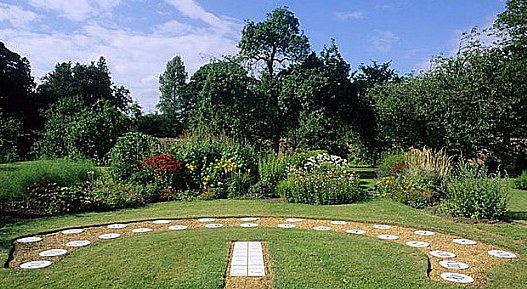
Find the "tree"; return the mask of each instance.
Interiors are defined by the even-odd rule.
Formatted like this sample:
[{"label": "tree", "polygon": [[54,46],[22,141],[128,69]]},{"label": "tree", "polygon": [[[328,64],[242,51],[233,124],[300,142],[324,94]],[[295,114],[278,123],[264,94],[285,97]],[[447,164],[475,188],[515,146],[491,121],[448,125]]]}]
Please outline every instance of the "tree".
[{"label": "tree", "polygon": [[0,163],[3,163],[17,161],[19,160],[19,140],[23,134],[21,122],[17,119],[4,115],[0,110]]},{"label": "tree", "polygon": [[172,125],[176,127],[179,132],[181,127],[188,118],[188,110],[190,109],[190,105],[188,97],[186,97],[185,89],[187,76],[187,72],[185,70],[185,66],[180,56],[176,56],[167,63],[165,72],[159,76],[160,91],[161,93],[160,100],[157,106],[160,110],[160,111]]},{"label": "tree", "polygon": [[507,37],[504,42],[506,46],[510,46],[525,50],[527,47],[527,2],[524,0],[508,0],[505,11],[499,14],[494,24],[494,27],[505,33]]},{"label": "tree", "polygon": [[301,60],[308,55],[310,48],[308,39],[299,28],[299,22],[292,12],[284,8],[277,8],[267,15],[267,19],[259,23],[248,21],[243,29],[241,39],[239,44],[240,52],[242,56],[255,62],[263,62],[265,66],[267,75],[273,78],[276,68],[276,64],[283,65],[290,63],[294,63]]},{"label": "tree", "polygon": [[109,70],[104,57],[100,57],[96,63],[92,62],[88,65],[77,63],[74,65],[70,62],[60,63],[56,65],[54,70],[43,77],[42,82],[37,88],[38,96],[38,101],[42,109],[46,109],[52,104],[63,98],[74,97],[79,97],[83,103],[89,106],[94,104],[100,100],[106,100],[115,107],[123,111],[127,108],[131,101],[130,93],[124,86],[115,86],[112,81]]}]

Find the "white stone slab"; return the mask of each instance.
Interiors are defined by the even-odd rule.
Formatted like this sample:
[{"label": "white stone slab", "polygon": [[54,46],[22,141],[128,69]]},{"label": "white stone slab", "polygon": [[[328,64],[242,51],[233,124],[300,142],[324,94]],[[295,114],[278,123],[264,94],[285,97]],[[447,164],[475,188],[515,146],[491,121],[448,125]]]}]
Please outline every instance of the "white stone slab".
[{"label": "white stone slab", "polygon": [[259,265],[263,266],[264,264],[264,260],[263,255],[258,255],[260,256],[249,256],[248,260],[248,264],[249,266],[254,265]]},{"label": "white stone slab", "polygon": [[281,228],[285,228],[287,229],[296,227],[296,225],[292,224],[278,224],[277,228],[278,227]]},{"label": "white stone slab", "polygon": [[87,246],[91,244],[91,242],[87,240],[79,240],[75,241],[71,241],[66,244],[66,246],[71,247],[82,247]]},{"label": "white stone slab", "polygon": [[515,258],[517,257],[516,254],[510,252],[499,250],[492,250],[488,251],[488,254],[495,257],[504,258]]},{"label": "white stone slab", "polygon": [[47,267],[51,265],[53,263],[50,261],[44,260],[41,260],[37,261],[32,261],[24,263],[20,265],[20,268],[27,269],[38,269]]},{"label": "white stone slab", "polygon": [[181,225],[176,225],[172,226],[169,226],[168,229],[171,230],[184,230],[188,228],[187,226]]},{"label": "white stone slab", "polygon": [[285,220],[288,222],[300,222],[304,220],[305,219],[299,218],[289,218]]},{"label": "white stone slab", "polygon": [[373,225],[373,228],[378,229],[387,230],[392,228],[392,226],[381,224],[377,224]]},{"label": "white stone slab", "polygon": [[441,277],[445,280],[458,283],[470,283],[474,282],[474,279],[468,275],[456,273],[446,272],[445,273],[441,273]]},{"label": "white stone slab", "polygon": [[366,231],[365,230],[355,229],[348,229],[350,230],[346,230],[346,233],[361,235],[366,233]]},{"label": "white stone slab", "polygon": [[43,251],[39,253],[40,256],[45,257],[52,257],[64,255],[68,253],[68,251],[64,249],[51,249],[49,250]]},{"label": "white stone slab", "polygon": [[405,245],[412,247],[422,248],[427,247],[430,245],[428,242],[416,241],[410,241],[405,243],[407,244]]},{"label": "white stone slab", "polygon": [[135,233],[142,233],[154,231],[150,228],[135,228],[137,229],[133,229],[132,232]]},{"label": "white stone slab", "polygon": [[224,226],[221,224],[213,223],[211,224],[206,224],[205,227],[208,228],[220,228]]},{"label": "white stone slab", "polygon": [[334,225],[345,225],[349,222],[343,221],[335,220],[337,221],[331,221],[330,223]]},{"label": "white stone slab", "polygon": [[456,254],[446,251],[436,250],[428,252],[432,255],[432,256],[440,258],[452,258],[456,257]]},{"label": "white stone slab", "polygon": [[155,220],[151,222],[154,224],[168,224],[172,221],[168,220]]},{"label": "white stone slab", "polygon": [[245,218],[240,218],[241,221],[246,222],[252,222],[258,220],[258,218],[252,217],[243,217]]},{"label": "white stone slab", "polygon": [[258,224],[254,223],[244,223],[240,224],[240,227],[249,228],[253,228],[258,227]]},{"label": "white stone slab", "polygon": [[129,225],[125,224],[110,224],[112,225],[108,225],[107,228],[112,229],[122,229],[127,227]]},{"label": "white stone slab", "polygon": [[64,234],[78,234],[84,232],[84,229],[80,229],[81,228],[77,229],[69,229],[61,231]]},{"label": "white stone slab", "polygon": [[196,220],[199,222],[203,222],[201,223],[208,222],[212,222],[216,220],[215,218],[200,218]]},{"label": "white stone slab", "polygon": [[384,234],[376,236],[380,239],[385,240],[395,240],[399,239],[399,236],[395,235],[389,235]]},{"label": "white stone slab", "polygon": [[249,266],[248,269],[248,276],[251,277],[264,277],[265,275],[265,270],[264,266]]},{"label": "white stone slab", "polygon": [[231,266],[229,275],[233,277],[238,277],[247,276],[248,272],[248,267],[244,265],[245,266]]},{"label": "white stone slab", "polygon": [[103,239],[112,239],[119,238],[121,235],[117,233],[109,233],[107,234],[103,234],[98,236],[98,238]]},{"label": "white stone slab", "polygon": [[247,256],[234,257],[233,255],[231,266],[247,266],[248,264],[248,260]]},{"label": "white stone slab", "polygon": [[464,245],[475,245],[478,243],[475,241],[467,239],[463,239],[459,238],[457,239],[453,239],[453,242],[457,244]]},{"label": "white stone slab", "polygon": [[331,227],[323,226],[317,226],[313,227],[314,230],[321,231],[328,231],[333,229]]},{"label": "white stone slab", "polygon": [[41,237],[37,237],[36,236],[32,237],[28,237],[17,239],[17,242],[22,243],[30,243],[39,242],[43,240]]},{"label": "white stone slab", "polygon": [[451,260],[444,260],[439,262],[439,264],[443,267],[449,269],[460,269],[460,270],[469,268],[469,265],[465,263],[457,261]]},{"label": "white stone slab", "polygon": [[423,230],[418,230],[414,232],[414,234],[422,236],[430,236],[435,235],[435,232]]}]

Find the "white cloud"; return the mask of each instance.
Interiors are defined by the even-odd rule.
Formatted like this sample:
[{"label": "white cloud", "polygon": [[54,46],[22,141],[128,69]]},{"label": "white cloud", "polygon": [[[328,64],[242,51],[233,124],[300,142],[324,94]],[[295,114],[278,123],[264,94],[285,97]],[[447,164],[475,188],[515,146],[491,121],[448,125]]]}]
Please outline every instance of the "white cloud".
[{"label": "white cloud", "polygon": [[345,21],[346,20],[361,19],[364,17],[364,13],[361,11],[349,11],[347,12],[336,12],[334,13],[335,17],[339,20]]},{"label": "white cloud", "polygon": [[369,41],[373,48],[378,51],[383,53],[387,52],[391,49],[394,44],[398,43],[400,39],[397,35],[390,31],[387,31],[375,30],[373,35],[370,39]]},{"label": "white cloud", "polygon": [[180,12],[185,16],[194,19],[199,20],[211,26],[217,33],[226,34],[231,34],[235,32],[239,31],[239,23],[232,21],[233,18],[219,17],[210,12],[209,12],[204,9],[193,0],[164,0],[173,6]]},{"label": "white cloud", "polygon": [[38,19],[40,17],[36,13],[26,10],[16,6],[5,4],[0,3],[0,22],[9,21],[11,25],[17,27],[26,25]]},{"label": "white cloud", "polygon": [[120,4],[121,0],[48,0],[29,0],[29,4],[34,7],[56,12],[58,12],[60,16],[76,22],[85,20],[91,17],[98,16],[101,14],[108,14],[112,9]]},{"label": "white cloud", "polygon": [[172,20],[167,22],[160,25],[156,26],[155,31],[160,34],[169,35],[184,35],[189,33],[196,32],[196,29],[194,28],[190,25],[183,23],[180,22],[176,20]]}]

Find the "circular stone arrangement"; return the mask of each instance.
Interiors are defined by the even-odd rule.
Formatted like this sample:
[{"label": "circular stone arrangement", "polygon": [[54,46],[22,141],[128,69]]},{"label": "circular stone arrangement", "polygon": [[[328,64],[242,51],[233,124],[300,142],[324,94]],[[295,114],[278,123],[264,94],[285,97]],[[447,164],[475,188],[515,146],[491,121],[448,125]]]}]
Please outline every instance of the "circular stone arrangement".
[{"label": "circular stone arrangement", "polygon": [[22,243],[30,243],[39,242],[43,240],[43,238],[39,237],[27,237],[23,238],[17,239],[17,242]]},{"label": "circular stone arrangement", "polygon": [[443,279],[451,282],[462,283],[470,283],[474,282],[474,279],[468,275],[456,273],[446,272],[440,275]]},{"label": "circular stone arrangement", "polygon": [[87,240],[80,240],[76,241],[71,241],[66,244],[66,246],[71,247],[82,247],[87,246],[91,244],[91,242]]},{"label": "circular stone arrangement", "polygon": [[78,234],[84,232],[84,229],[70,229],[61,231],[63,234]]},{"label": "circular stone arrangement", "polygon": [[20,268],[27,269],[38,269],[47,267],[51,265],[53,263],[50,261],[44,260],[41,260],[37,261],[32,261],[24,263],[20,265]]},{"label": "circular stone arrangement", "polygon": [[[43,233],[38,236],[25,237],[17,239],[13,242],[14,248],[8,267],[18,267],[30,269],[43,268],[49,266],[62,256],[70,253],[80,247],[88,246],[99,239],[112,239],[133,234],[153,231],[150,224],[167,224],[178,221],[177,225],[157,227],[157,230],[184,230],[190,228],[204,228],[239,227],[252,228],[261,227],[270,228],[274,227],[290,229],[294,228],[341,232],[350,234],[365,235],[385,240],[390,240],[416,248],[430,256],[444,259],[440,260],[432,260],[429,275],[431,279],[462,283],[472,283],[477,286],[484,285],[486,278],[485,272],[493,265],[500,263],[519,256],[511,252],[500,250],[491,245],[442,233],[416,229],[380,224],[371,224],[340,220],[336,221],[294,218],[287,218],[285,223],[283,218],[265,217],[245,217],[241,218],[219,218],[218,222],[210,223],[217,219],[211,218],[141,221],[120,224],[102,225],[98,227],[66,229],[52,233]],[[371,227],[381,230],[394,229],[392,234],[381,234],[374,230],[370,231]],[[464,270],[469,268],[470,276],[446,271]],[[122,229],[130,226],[134,229],[122,231],[122,235],[108,229]],[[70,248],[67,250],[59,248],[64,245]],[[472,245],[470,248],[456,245]],[[428,251],[426,247],[432,246],[433,250]],[[96,234],[92,233],[91,229],[95,229]],[[44,260],[49,257],[57,259]],[[197,224],[195,221],[208,224]],[[459,260],[451,260],[457,256]],[[338,226],[328,226],[329,223]],[[306,221],[299,224],[294,224],[302,221]],[[34,242],[40,242],[37,246]],[[79,237],[74,236],[80,233]]]},{"label": "circular stone arrangement", "polygon": [[63,249],[49,249],[51,250],[47,250],[40,253],[38,254],[42,257],[52,257],[64,255],[68,253],[68,251]]}]

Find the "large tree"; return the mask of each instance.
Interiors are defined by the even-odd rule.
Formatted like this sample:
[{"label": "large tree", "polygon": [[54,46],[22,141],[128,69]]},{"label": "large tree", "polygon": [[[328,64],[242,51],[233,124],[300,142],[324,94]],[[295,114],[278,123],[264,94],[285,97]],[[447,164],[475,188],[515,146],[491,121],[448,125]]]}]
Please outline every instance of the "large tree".
[{"label": "large tree", "polygon": [[165,72],[159,76],[159,80],[160,100],[157,106],[167,121],[175,128],[174,132],[179,131],[183,124],[187,121],[188,115],[188,111],[190,108],[189,100],[186,96],[185,89],[187,77],[187,73],[185,69],[185,66],[180,56],[176,56],[167,63]]}]

